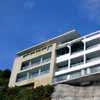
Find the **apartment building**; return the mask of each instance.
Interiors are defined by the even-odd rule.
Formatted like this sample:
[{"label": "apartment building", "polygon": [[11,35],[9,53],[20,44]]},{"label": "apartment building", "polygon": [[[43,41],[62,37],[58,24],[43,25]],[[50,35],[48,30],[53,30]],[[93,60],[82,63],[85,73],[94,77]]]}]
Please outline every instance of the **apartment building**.
[{"label": "apartment building", "polygon": [[9,87],[22,86],[27,86],[31,85],[35,87],[42,85],[51,84],[67,83],[70,84],[79,84],[83,85],[89,82],[91,82],[99,80],[100,74],[100,31],[97,31],[89,34],[85,36],[81,36],[76,30],[71,30],[61,35],[49,40],[36,45],[29,48],[21,51],[16,54],[16,56],[12,70],[12,71],[9,83]]}]

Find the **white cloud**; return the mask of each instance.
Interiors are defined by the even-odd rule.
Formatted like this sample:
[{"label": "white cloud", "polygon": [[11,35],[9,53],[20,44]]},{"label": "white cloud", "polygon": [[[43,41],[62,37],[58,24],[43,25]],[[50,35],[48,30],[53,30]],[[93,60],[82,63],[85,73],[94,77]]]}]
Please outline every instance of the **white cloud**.
[{"label": "white cloud", "polygon": [[100,23],[100,0],[83,0],[81,3],[81,7],[82,7],[84,11],[85,9],[85,14],[87,15],[90,20],[95,21],[99,23]]},{"label": "white cloud", "polygon": [[34,7],[35,7],[36,4],[34,0],[25,0],[24,3],[24,8],[31,9]]}]

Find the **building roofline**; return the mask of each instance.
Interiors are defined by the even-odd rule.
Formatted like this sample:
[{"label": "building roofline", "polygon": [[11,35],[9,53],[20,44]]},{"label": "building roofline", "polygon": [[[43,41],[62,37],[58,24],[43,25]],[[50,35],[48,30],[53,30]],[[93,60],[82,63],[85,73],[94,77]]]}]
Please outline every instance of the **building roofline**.
[{"label": "building roofline", "polygon": [[90,33],[86,35],[85,35],[73,40],[66,43],[64,44],[70,44],[82,39],[87,38],[94,35],[98,34],[99,31],[100,33],[100,30],[97,30],[97,31]]},{"label": "building roofline", "polygon": [[71,34],[69,33],[78,32],[74,29],[70,30],[72,31],[65,32],[65,33],[55,37],[50,39],[46,41],[44,41],[40,43],[28,48],[23,50],[16,53],[16,55],[19,55],[24,52],[33,48],[37,47],[46,43],[48,43],[57,39],[65,35],[65,36]]},{"label": "building roofline", "polygon": [[[66,32],[65,33],[58,36],[50,39],[46,41],[44,41],[40,43],[28,48],[23,50],[16,53],[16,55],[20,55],[20,54],[29,50],[33,48],[37,47],[46,43],[48,43],[57,39],[65,35],[65,36],[68,35],[73,32],[77,32],[74,28],[73,30]],[[100,32],[100,30],[95,31],[97,32],[93,32],[78,38],[68,42],[66,43],[69,44],[81,39],[89,37],[96,34],[96,33]]]}]

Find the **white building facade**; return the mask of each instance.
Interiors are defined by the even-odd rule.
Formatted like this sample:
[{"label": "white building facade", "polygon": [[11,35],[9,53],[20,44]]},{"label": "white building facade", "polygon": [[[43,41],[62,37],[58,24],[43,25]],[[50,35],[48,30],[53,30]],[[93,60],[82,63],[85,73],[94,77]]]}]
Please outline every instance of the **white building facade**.
[{"label": "white building facade", "polygon": [[41,43],[30,48],[24,50],[20,52],[18,52],[13,66],[11,75],[9,83],[9,87],[20,86],[33,85],[34,83],[34,87],[41,86],[39,85],[54,84],[64,83],[80,85],[85,84],[88,82],[91,82],[99,80],[100,74],[100,31],[97,31],[81,37],[79,33],[75,30],[71,30],[71,31],[65,33],[59,36],[42,43]]}]

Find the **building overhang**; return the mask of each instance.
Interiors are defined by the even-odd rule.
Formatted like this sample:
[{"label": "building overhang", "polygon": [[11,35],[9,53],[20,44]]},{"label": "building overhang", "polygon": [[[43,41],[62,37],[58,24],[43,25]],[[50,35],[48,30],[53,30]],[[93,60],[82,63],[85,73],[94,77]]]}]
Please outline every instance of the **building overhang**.
[{"label": "building overhang", "polygon": [[53,43],[61,43],[65,41],[67,42],[72,41],[72,40],[80,37],[80,35],[74,28],[73,30],[66,32],[63,34],[48,40],[49,41],[45,41],[41,43],[40,43],[29,48],[23,50],[17,53],[16,55],[22,55],[36,49],[43,47],[47,45],[49,45]]}]

